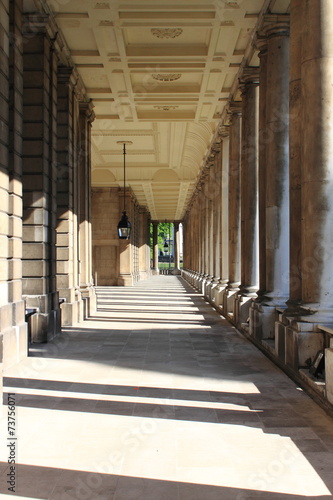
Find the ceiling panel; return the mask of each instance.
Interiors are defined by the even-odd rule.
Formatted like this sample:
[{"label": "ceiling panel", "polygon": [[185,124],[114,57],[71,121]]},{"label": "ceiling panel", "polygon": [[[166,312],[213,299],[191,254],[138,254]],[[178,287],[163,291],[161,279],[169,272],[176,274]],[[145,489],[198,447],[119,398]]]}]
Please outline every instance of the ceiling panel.
[{"label": "ceiling panel", "polygon": [[[127,180],[140,204],[147,207],[153,219],[166,220],[180,220],[184,214],[227,101],[234,88],[239,70],[250,43],[253,30],[263,7],[267,8],[268,0],[215,0],[211,1],[193,0],[166,1],[162,0],[106,0],[102,2],[95,0],[65,0],[61,1],[35,0],[33,5],[39,10],[44,3],[53,14],[89,96],[92,100],[96,117],[92,127],[92,183],[97,186],[123,185],[122,148],[116,141],[127,140],[134,142],[127,150]],[[274,12],[287,12],[290,2],[285,0],[270,0]],[[260,60],[251,51],[251,65],[258,65]],[[23,0],[27,9],[31,9],[32,0]]]}]

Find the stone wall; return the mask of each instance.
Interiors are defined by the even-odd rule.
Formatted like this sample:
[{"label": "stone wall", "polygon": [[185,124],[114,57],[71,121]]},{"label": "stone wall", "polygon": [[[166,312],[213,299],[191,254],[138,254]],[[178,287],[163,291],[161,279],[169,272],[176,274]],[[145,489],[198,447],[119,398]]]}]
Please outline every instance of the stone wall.
[{"label": "stone wall", "polygon": [[141,279],[146,279],[151,275],[150,264],[149,241],[149,213],[143,208],[139,207],[131,191],[126,191],[126,211],[132,226],[130,240],[118,240],[117,226],[123,212],[123,190],[115,187],[108,188],[94,187],[92,191],[92,230],[93,252],[93,273],[95,284],[99,286],[128,286],[132,285]]}]

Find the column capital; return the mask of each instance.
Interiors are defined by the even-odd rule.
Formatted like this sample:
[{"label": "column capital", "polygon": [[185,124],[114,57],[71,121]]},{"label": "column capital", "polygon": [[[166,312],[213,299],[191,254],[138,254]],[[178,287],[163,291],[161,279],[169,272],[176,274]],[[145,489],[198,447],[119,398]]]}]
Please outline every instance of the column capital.
[{"label": "column capital", "polygon": [[93,122],[95,118],[95,114],[93,110],[94,104],[93,106],[92,100],[90,100],[86,102],[80,102],[79,105],[79,110],[81,115],[85,114],[89,122],[91,123]]},{"label": "column capital", "polygon": [[229,137],[230,132],[229,127],[230,129],[230,125],[228,124],[222,124],[224,125],[220,125],[218,129],[217,136],[221,138]]},{"label": "column capital", "polygon": [[241,77],[239,81],[240,84],[239,87],[240,88],[242,97],[246,94],[250,87],[255,87],[259,86],[259,68],[255,67],[249,67],[245,68]]},{"label": "column capital", "polygon": [[28,13],[23,15],[22,31],[23,35],[30,38],[33,36],[40,34],[48,35],[49,39],[53,41],[57,46],[59,52],[63,49],[64,45],[64,41],[59,33],[59,30],[56,24],[53,16],[46,13],[38,12],[36,13]]},{"label": "column capital", "polygon": [[257,32],[256,36],[254,40],[253,45],[259,52],[258,56],[260,58],[266,55],[267,55],[267,37],[261,32]]},{"label": "column capital", "polygon": [[246,67],[243,72],[239,81],[241,85],[245,85],[250,84],[255,85],[259,85],[259,67]]},{"label": "column capital", "polygon": [[285,36],[289,37],[290,33],[290,14],[279,14],[277,15],[265,15],[262,30],[262,35],[269,39],[273,37],[280,36]]},{"label": "column capital", "polygon": [[228,110],[227,112],[229,116],[236,115],[241,115],[242,111],[242,102],[240,101],[230,101],[229,103]]}]

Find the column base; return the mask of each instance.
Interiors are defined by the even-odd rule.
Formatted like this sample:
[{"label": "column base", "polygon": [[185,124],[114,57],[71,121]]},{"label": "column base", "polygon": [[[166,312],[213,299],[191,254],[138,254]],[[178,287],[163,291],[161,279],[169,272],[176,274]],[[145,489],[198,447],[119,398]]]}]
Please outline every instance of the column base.
[{"label": "column base", "polygon": [[275,305],[270,306],[254,300],[251,303],[249,310],[249,334],[259,341],[266,339],[274,340],[275,336],[275,331],[276,309]]},{"label": "column base", "polygon": [[91,284],[87,284],[89,285],[81,285],[80,290],[83,303],[83,315],[84,319],[88,319],[95,311],[96,313],[97,302],[95,289],[93,285]]},{"label": "column base", "polygon": [[326,396],[328,400],[332,405],[333,403],[333,348],[331,347],[326,349],[325,350],[325,369],[326,391]]},{"label": "column base", "polygon": [[206,280],[205,285],[205,292],[204,294],[207,300],[210,301],[211,301],[211,293],[212,287],[214,283],[214,277],[210,275],[209,275]]},{"label": "column base", "polygon": [[246,295],[240,292],[239,292],[235,299],[234,312],[235,316],[234,317],[235,322],[240,329],[244,330],[248,333],[249,329],[250,317],[250,310],[251,304],[254,299],[254,295],[252,294]]},{"label": "column base", "polygon": [[220,282],[220,278],[216,277],[215,277],[212,282],[211,284],[210,293],[210,302],[215,305],[217,302],[218,292],[218,287]]},{"label": "column base", "polygon": [[72,326],[79,322],[79,316],[80,304],[77,300],[76,302],[69,303],[63,302],[60,307],[61,311],[61,325],[64,326]]},{"label": "column base", "polygon": [[239,283],[234,283],[228,285],[225,290],[224,297],[224,313],[228,318],[234,322],[235,318],[235,304],[239,290]]},{"label": "column base", "polygon": [[158,268],[153,268],[152,271],[152,275],[159,275],[160,273]]},{"label": "column base", "polygon": [[224,314],[226,314],[226,310],[224,306],[225,304],[225,296],[227,288],[227,280],[220,280],[216,290],[216,305],[219,310]]},{"label": "column base", "polygon": [[209,294],[209,290],[211,282],[213,278],[211,275],[205,275],[202,282],[202,292],[205,297],[208,298]]},{"label": "column base", "polygon": [[202,281],[204,277],[204,276],[202,273],[196,272],[193,278],[193,285],[196,289],[197,290],[201,293],[202,291]]},{"label": "column base", "polygon": [[134,279],[132,274],[127,274],[129,275],[122,275],[118,277],[117,282],[117,286],[133,286],[134,284]]},{"label": "column base", "polygon": [[57,291],[49,294],[35,296],[29,295],[24,297],[27,309],[36,309],[36,312],[31,316],[31,320],[29,323],[29,340],[33,343],[42,343],[47,342],[55,337],[61,330],[61,317],[59,305],[59,296]]},{"label": "column base", "polygon": [[324,346],[324,334],[321,332],[316,332],[309,330],[305,330],[305,326],[303,323],[291,322],[293,323],[285,328],[285,364],[296,371],[301,368],[309,368],[311,365],[318,351],[322,350]]},{"label": "column base", "polygon": [[10,303],[0,307],[0,332],[1,330],[0,339],[1,351],[0,360],[0,364],[5,368],[9,367],[17,363],[23,359],[28,355],[28,326],[25,319],[25,301],[20,301],[15,303]]},{"label": "column base", "polygon": [[174,270],[172,272],[173,275],[181,275],[181,270],[178,268],[174,268]]},{"label": "column base", "polygon": [[149,277],[150,273],[147,271],[140,271],[139,273],[139,277],[140,281],[147,280]]},{"label": "column base", "polygon": [[[2,401],[3,395],[3,369],[9,368],[28,356],[28,331],[27,324],[25,322],[19,325],[13,326],[4,330],[0,334],[0,393]],[[0,418],[2,415],[2,405],[0,411]],[[3,312],[1,306],[1,317]],[[11,306],[12,304],[7,304]]]}]

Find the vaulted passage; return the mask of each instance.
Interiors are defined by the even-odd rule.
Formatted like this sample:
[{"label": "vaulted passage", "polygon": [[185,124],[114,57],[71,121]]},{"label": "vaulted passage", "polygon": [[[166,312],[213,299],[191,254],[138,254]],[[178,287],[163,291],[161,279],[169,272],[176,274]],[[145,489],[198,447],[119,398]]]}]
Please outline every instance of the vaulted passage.
[{"label": "vaulted passage", "polygon": [[[211,500],[332,498],[333,437],[332,420],[294,383],[179,276],[155,276],[132,287],[97,287],[97,312],[78,326],[67,327],[49,343],[32,345],[29,357],[4,371],[4,403],[11,392],[15,396],[18,437],[18,457],[16,494],[26,498],[61,499],[152,500]],[[0,446],[1,497],[7,497],[6,475],[9,471],[6,442]]]}]

